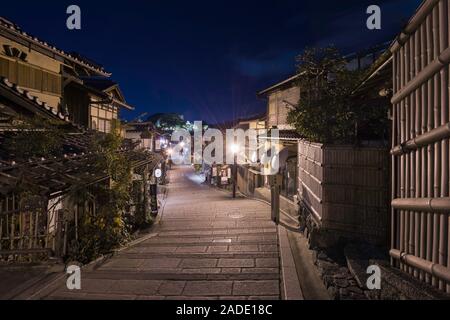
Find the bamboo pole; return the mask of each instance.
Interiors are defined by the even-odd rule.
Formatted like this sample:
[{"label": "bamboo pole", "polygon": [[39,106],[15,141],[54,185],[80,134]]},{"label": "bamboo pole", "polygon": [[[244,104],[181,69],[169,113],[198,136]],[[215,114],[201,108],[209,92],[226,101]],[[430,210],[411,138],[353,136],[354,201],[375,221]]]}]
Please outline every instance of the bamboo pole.
[{"label": "bamboo pole", "polygon": [[[414,152],[414,156],[415,164],[414,162],[415,174],[415,189],[414,196],[418,199],[421,195],[421,153],[419,149]],[[421,134],[421,105],[420,107],[421,99],[421,87],[416,90],[415,97],[415,132],[413,138]],[[414,256],[420,256],[420,213],[416,210],[414,218]],[[415,69],[414,78],[420,71],[421,66],[420,47],[420,31],[417,31],[414,37],[415,47],[414,53]],[[419,279],[419,270],[416,269],[414,272],[414,276]]]},{"label": "bamboo pole", "polygon": [[[396,245],[396,240],[395,238],[397,234],[396,231],[397,227],[396,218],[396,210],[392,207],[391,207],[390,244],[390,248],[393,249],[397,248]],[[391,158],[391,201],[397,197],[396,190],[396,183],[397,181],[396,176],[397,172],[396,167],[396,156],[392,155]],[[393,147],[398,144],[396,137],[397,127],[396,123],[397,115],[397,105],[393,104],[392,107],[392,131],[391,142]],[[393,56],[393,92],[396,92],[398,90],[397,85],[397,81],[398,73],[396,72],[397,64],[397,53],[394,53]],[[395,267],[395,259],[391,258],[391,265]]]},{"label": "bamboo pole", "polygon": [[[400,157],[400,197],[405,199],[405,165],[406,155],[402,154]],[[400,141],[402,144],[405,140],[406,133],[405,114],[405,100],[401,100],[400,105],[400,120],[401,126]],[[405,245],[404,241],[405,237],[405,211],[401,209],[400,214],[400,245],[399,247],[401,252],[405,252]],[[405,65],[404,63],[405,57],[404,53],[405,49],[403,46],[400,50],[400,88],[404,87],[405,81]],[[404,271],[404,265],[400,263],[400,268]]]},{"label": "bamboo pole", "polygon": [[[420,167],[421,174],[420,181],[421,179],[420,197],[426,197],[427,181],[427,165],[426,148],[420,148],[421,168]],[[422,84],[420,90],[421,90],[420,101],[421,105],[420,108],[421,128],[420,132],[422,136],[427,130],[427,118],[426,105],[427,97],[426,84]],[[425,259],[426,257],[426,216],[424,212],[420,212],[420,252],[419,254],[420,258]],[[426,33],[425,24],[422,23],[419,30],[420,34],[420,73],[426,65]],[[425,273],[422,271],[419,272],[419,277],[421,281],[425,281]]]},{"label": "bamboo pole", "polygon": [[[430,144],[427,149],[428,154],[427,171],[427,197],[433,197],[434,173],[433,167],[434,163],[434,145]],[[426,19],[427,57],[427,65],[429,65],[433,58],[433,46],[432,23],[432,19],[430,14]],[[427,122],[427,131],[431,131],[433,128],[433,108],[432,81],[428,80],[427,83],[427,113],[428,117]],[[433,219],[432,215],[427,215],[427,253],[426,260],[430,261],[432,260],[433,240]],[[426,282],[431,284],[431,278],[429,274],[426,274]]]},{"label": "bamboo pole", "polygon": [[[450,216],[448,216],[447,219],[447,267],[450,267],[450,251],[449,253],[450,245]],[[447,32],[447,45],[449,48],[450,44],[450,32],[447,31],[450,29],[450,5],[447,1],[447,24],[446,28]],[[447,108],[450,108],[449,104],[450,94],[450,86],[447,90]],[[447,84],[450,84],[450,74],[449,65],[447,65]],[[447,178],[447,181],[450,180],[450,160],[448,163],[448,169],[449,175],[446,177],[443,178]],[[447,283],[446,292],[450,294],[450,283]],[[450,113],[449,111],[448,118],[449,123],[450,121]],[[449,149],[449,160],[450,158],[450,147]]]},{"label": "bamboo pole", "polygon": [[[396,158],[397,172],[397,196],[401,197],[402,193],[401,189],[403,177],[402,174],[402,157]],[[397,142],[400,143],[402,142],[402,130],[403,132],[401,117],[402,107],[401,103],[397,103]],[[401,211],[398,211],[397,216],[398,225],[397,228],[397,248],[401,248],[402,237],[401,239],[402,229],[403,225],[401,224],[402,216]],[[399,62],[397,68],[398,79],[397,84],[397,89],[401,90],[402,78],[402,74],[401,70],[402,66],[401,57],[401,51],[397,51],[396,53],[398,57],[397,60]],[[401,266],[399,262],[399,267]]]},{"label": "bamboo pole", "polygon": [[[440,191],[441,171],[441,143],[439,142],[435,143],[434,155],[434,197],[440,197],[441,193]],[[440,80],[438,74],[433,77],[434,95],[434,129],[440,125]],[[440,239],[439,235],[440,227],[440,216],[436,212],[433,216],[433,257],[432,262],[439,263],[439,243]],[[433,61],[439,54],[439,8],[435,7],[432,12],[433,20]],[[441,287],[442,283],[435,276],[432,282],[433,286]]]},{"label": "bamboo pole", "polygon": [[389,253],[392,258],[398,259],[402,261],[409,266],[413,266],[422,270],[432,275],[437,278],[442,279],[446,281],[450,281],[450,269],[438,264],[416,257],[412,255],[407,254],[398,250],[391,250]]},{"label": "bamboo pole", "polygon": [[[411,139],[411,120],[410,113],[412,108],[411,103],[411,95],[408,95],[405,99],[405,134],[404,138],[401,143],[403,143]],[[411,153],[407,153],[405,156],[405,187],[404,198],[410,198],[411,178],[412,178],[411,171]],[[412,253],[410,247],[411,215],[411,211],[407,210],[405,213],[404,223],[405,225],[404,244],[405,252],[409,254]],[[408,41],[405,45],[405,56],[404,60],[405,64],[405,83],[408,83],[410,78],[410,60],[411,62],[410,51],[411,41]],[[407,273],[412,273],[412,268],[405,265]]]},{"label": "bamboo pole", "polygon": [[[407,121],[408,130],[407,131],[407,139],[409,140],[414,138],[415,130],[414,132],[415,124],[414,114],[415,108],[415,92],[413,91],[408,98]],[[414,197],[415,188],[414,184],[415,182],[414,153],[409,153],[407,162],[408,168],[407,172],[408,182],[407,193],[407,197],[410,198]],[[414,70],[414,51],[415,53],[414,44],[414,38],[413,36],[407,44],[407,65],[409,71],[407,75],[407,83],[413,78]],[[407,249],[409,253],[414,254],[414,212],[409,210],[408,215],[408,226]],[[407,271],[411,274],[415,271],[410,266]]]},{"label": "bamboo pole", "polygon": [[[449,188],[448,184],[449,182],[447,178],[449,173],[448,163],[449,161],[449,143],[448,139],[444,139],[441,143],[441,173],[442,171],[441,180],[441,197],[448,197]],[[448,32],[447,28],[448,24],[447,9],[447,1],[441,1],[438,6],[439,12],[439,28],[440,26],[439,52],[443,52],[448,46]],[[439,216],[440,231],[439,229],[439,264],[443,265],[443,266],[447,264],[447,239],[446,239],[448,231],[447,221],[447,217],[444,213]],[[441,119],[440,124],[445,124],[448,119],[448,84],[447,68],[443,68],[440,73],[440,81],[441,85],[440,89],[441,99],[440,103],[441,105]],[[440,280],[439,285],[440,290],[446,290],[446,284]]]}]

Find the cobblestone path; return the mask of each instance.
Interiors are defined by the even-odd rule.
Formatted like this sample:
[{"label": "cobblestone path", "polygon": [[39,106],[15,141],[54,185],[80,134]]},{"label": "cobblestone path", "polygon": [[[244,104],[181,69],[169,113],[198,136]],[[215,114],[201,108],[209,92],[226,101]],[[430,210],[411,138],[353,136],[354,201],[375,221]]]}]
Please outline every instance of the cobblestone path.
[{"label": "cobblestone path", "polygon": [[191,167],[176,167],[170,172],[171,178],[168,195],[161,222],[154,230],[154,236],[122,251],[93,271],[82,271],[81,291],[68,291],[63,283],[45,295],[45,299],[235,299],[280,299],[280,281],[279,252],[276,227],[270,220],[270,208],[265,204],[245,198],[232,199],[230,194],[202,185],[200,177],[196,175]]}]

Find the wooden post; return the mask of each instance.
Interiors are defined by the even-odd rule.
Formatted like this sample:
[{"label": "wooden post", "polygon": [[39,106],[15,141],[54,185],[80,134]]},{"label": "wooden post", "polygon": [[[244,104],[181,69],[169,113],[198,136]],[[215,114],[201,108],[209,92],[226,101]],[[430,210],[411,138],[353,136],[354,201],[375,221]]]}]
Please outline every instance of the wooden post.
[{"label": "wooden post", "polygon": [[56,258],[57,257],[61,257],[64,251],[65,250],[61,250],[63,246],[64,248],[63,225],[64,221],[63,220],[63,214],[60,210],[56,211],[56,228],[55,241],[55,245],[54,249]]},{"label": "wooden post", "polygon": [[217,168],[216,175],[217,173],[216,179],[216,183],[218,188],[222,187],[221,186],[221,166],[219,165],[217,165],[216,170]]},{"label": "wooden post", "polygon": [[278,174],[276,175],[270,176],[269,181],[270,181],[271,197],[271,219],[277,224],[279,224],[280,218],[280,187],[282,179],[282,175]]},{"label": "wooden post", "polygon": [[237,175],[237,155],[236,153],[234,157],[233,172],[233,198],[236,198],[236,193]]},{"label": "wooden post", "polygon": [[153,174],[152,177],[150,179],[150,200],[151,212],[151,216],[156,217],[158,213],[157,191],[157,180],[155,176]]},{"label": "wooden post", "polygon": [[143,198],[142,196],[143,204],[143,219],[144,223],[150,222],[149,221],[149,215],[150,211],[149,209],[149,205],[148,192],[149,194],[148,185],[148,168],[147,166],[144,170],[142,177],[143,177],[143,182],[142,180],[143,186]]}]

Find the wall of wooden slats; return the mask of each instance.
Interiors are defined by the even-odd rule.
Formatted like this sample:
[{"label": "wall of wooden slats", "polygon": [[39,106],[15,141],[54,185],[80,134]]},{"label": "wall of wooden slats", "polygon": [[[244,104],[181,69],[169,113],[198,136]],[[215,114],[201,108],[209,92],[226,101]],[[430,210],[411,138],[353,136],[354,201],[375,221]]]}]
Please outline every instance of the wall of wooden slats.
[{"label": "wall of wooden slats", "polygon": [[388,209],[388,175],[389,169],[388,158],[388,150],[381,148],[357,148],[349,146],[330,146],[302,141],[298,145],[299,169],[299,199],[308,210],[319,227],[329,230],[336,230],[341,232],[359,236],[367,236],[372,242],[381,243],[386,240]]}]

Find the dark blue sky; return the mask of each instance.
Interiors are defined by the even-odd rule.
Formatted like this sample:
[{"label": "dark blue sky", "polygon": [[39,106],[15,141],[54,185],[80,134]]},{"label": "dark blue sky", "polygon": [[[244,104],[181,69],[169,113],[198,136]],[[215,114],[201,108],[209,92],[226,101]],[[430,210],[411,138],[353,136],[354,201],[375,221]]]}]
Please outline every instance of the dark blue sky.
[{"label": "dark blue sky", "polygon": [[[285,1],[244,0],[184,1],[151,0],[77,1],[24,0],[20,1],[3,1],[0,10],[1,15],[17,23],[26,31],[67,51],[76,51],[103,65],[120,85],[128,102],[136,107],[136,111],[123,113],[122,117],[131,119],[143,112],[176,112],[184,114],[187,119],[215,122],[265,111],[265,102],[256,98],[257,91],[295,73],[295,57],[306,46],[323,46],[334,44],[345,54],[393,39],[420,4],[422,0],[307,0]],[[66,9],[69,4],[78,4],[82,11],[82,31],[70,31],[65,27]],[[378,4],[382,10],[382,31],[369,31],[366,27],[366,7],[371,4]]]}]

